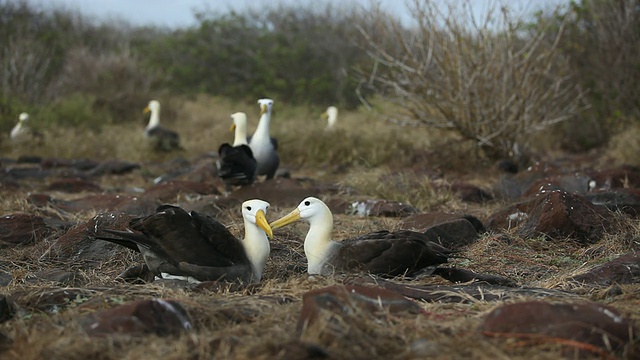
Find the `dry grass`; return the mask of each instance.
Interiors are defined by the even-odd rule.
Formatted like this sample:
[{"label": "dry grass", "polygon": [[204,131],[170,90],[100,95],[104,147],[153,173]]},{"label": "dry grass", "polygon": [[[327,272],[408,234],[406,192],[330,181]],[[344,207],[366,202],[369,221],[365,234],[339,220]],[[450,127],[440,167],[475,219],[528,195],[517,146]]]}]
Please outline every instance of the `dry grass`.
[{"label": "dry grass", "polygon": [[[1,355],[7,359],[197,359],[212,358],[247,359],[296,358],[290,351],[297,343],[315,344],[335,358],[378,358],[397,359],[420,358],[451,359],[457,358],[550,359],[573,356],[572,347],[551,339],[542,341],[487,338],[477,331],[486,313],[504,303],[475,300],[465,303],[420,303],[421,314],[369,313],[356,309],[347,317],[322,317],[318,323],[299,334],[296,329],[303,295],[307,291],[343,282],[345,277],[308,277],[301,269],[305,264],[302,242],[307,226],[300,223],[277,231],[262,284],[257,290],[202,292],[158,284],[128,284],[116,278],[123,270],[142,261],[139,255],[124,249],[116,256],[91,269],[78,264],[62,263],[46,255],[55,237],[30,246],[1,249],[0,269],[11,274],[14,279],[1,293],[13,296],[21,308],[14,318],[0,325],[0,331],[13,339],[12,345]],[[471,205],[462,203],[445,189],[433,188],[430,182],[435,176],[427,170],[448,168],[441,153],[465,155],[458,150],[437,147],[450,140],[421,127],[400,127],[364,110],[341,113],[337,131],[325,134],[320,109],[292,108],[276,100],[272,131],[280,140],[283,166],[291,168],[295,177],[307,176],[353,188],[361,195],[407,202],[423,210],[463,211],[484,218],[501,203]],[[525,286],[572,290],[580,301],[591,300],[611,305],[636,322],[640,320],[639,285],[621,285],[622,295],[609,296],[606,289],[577,287],[567,282],[569,277],[625,253],[640,248],[640,225],[621,216],[621,230],[586,248],[571,241],[524,240],[511,233],[486,235],[463,251],[452,265],[484,273],[506,276]],[[49,156],[102,159],[120,159],[148,164],[181,156],[190,159],[215,150],[221,142],[231,140],[229,115],[236,111],[247,111],[252,132],[257,122],[257,105],[253,103],[233,103],[223,99],[201,97],[183,102],[175,120],[164,124],[180,131],[185,149],[181,154],[159,155],[151,153],[141,141],[142,121],[116,127],[106,125],[99,134],[62,129],[49,133],[44,146],[30,149],[23,147],[6,148],[11,156],[28,153]],[[133,300],[151,298],[176,299],[187,309],[195,329],[183,335],[170,337],[120,335],[108,338],[89,338],[76,320],[85,315]],[[76,270],[85,280],[80,296],[69,301],[52,313],[39,309],[38,302],[43,293],[63,289],[55,284],[26,281],[29,275],[44,269]],[[334,237],[340,239],[384,228],[397,229],[400,220],[388,218],[360,218],[336,213]],[[142,170],[126,176],[103,176],[98,182],[106,189],[149,186],[149,176]],[[52,210],[36,210],[24,201],[25,193],[2,193],[0,205],[4,213],[21,212],[53,214]],[[220,215],[234,234],[242,233],[242,224],[234,210]],[[462,172],[466,180],[488,185],[494,180],[484,172]],[[427,276],[402,280],[406,284],[424,285],[446,283],[441,278]],[[56,214],[67,221],[84,222],[96,213],[86,212],[79,214]],[[273,208],[269,215],[270,220],[283,215],[291,209]],[[416,167],[409,155],[417,153],[425,160]],[[35,189],[41,188],[47,181],[33,183]],[[340,158],[340,166],[332,166]]]}]

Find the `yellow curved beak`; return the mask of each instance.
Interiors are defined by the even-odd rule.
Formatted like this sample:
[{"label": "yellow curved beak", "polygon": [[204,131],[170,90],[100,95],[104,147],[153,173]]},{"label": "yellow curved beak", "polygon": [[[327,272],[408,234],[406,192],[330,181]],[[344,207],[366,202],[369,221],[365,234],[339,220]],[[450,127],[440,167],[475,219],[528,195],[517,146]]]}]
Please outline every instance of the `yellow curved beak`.
[{"label": "yellow curved beak", "polygon": [[267,106],[266,104],[262,104],[260,108],[260,115],[262,115],[267,112]]},{"label": "yellow curved beak", "polygon": [[144,114],[149,113],[151,111],[149,107],[148,106],[144,108],[143,111]]},{"label": "yellow curved beak", "polygon": [[230,126],[230,131],[233,132],[235,131],[236,127],[235,123],[232,123],[231,128]]},{"label": "yellow curved beak", "polygon": [[260,210],[258,210],[256,214],[256,223],[260,228],[264,230],[266,234],[269,238],[273,238],[273,234],[272,229],[268,223],[266,219],[266,217],[264,211]]},{"label": "yellow curved beak", "polygon": [[270,225],[272,229],[276,229],[285,226],[298,220],[301,219],[300,210],[296,209],[291,212],[283,217],[271,223]]}]

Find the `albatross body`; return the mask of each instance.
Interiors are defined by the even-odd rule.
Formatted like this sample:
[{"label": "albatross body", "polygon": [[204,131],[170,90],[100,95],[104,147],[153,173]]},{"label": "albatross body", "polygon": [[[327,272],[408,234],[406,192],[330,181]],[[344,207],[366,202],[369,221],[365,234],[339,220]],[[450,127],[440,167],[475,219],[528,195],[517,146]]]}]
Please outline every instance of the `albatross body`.
[{"label": "albatross body", "polygon": [[24,112],[19,115],[19,119],[16,125],[12,129],[10,133],[10,139],[14,142],[21,142],[26,141],[33,137],[33,133],[27,125],[29,119],[29,115]]},{"label": "albatross body", "polygon": [[155,150],[169,151],[181,148],[180,143],[179,134],[176,132],[161,126],[160,123],[160,103],[156,100],[151,100],[148,105],[143,111],[145,113],[150,113],[150,118],[144,132],[145,137],[150,141]]},{"label": "albatross body", "polygon": [[219,157],[218,162],[218,173],[226,185],[247,185],[253,183],[256,174],[257,164],[256,160],[251,149],[248,145],[246,133],[247,121],[246,113],[239,112],[231,115],[233,122],[231,129],[235,131],[233,146],[227,143],[223,143],[219,148],[218,153]]},{"label": "albatross body", "polygon": [[308,274],[328,275],[343,271],[362,271],[381,275],[394,276],[414,273],[426,267],[438,265],[446,262],[451,251],[434,242],[428,241],[424,234],[411,231],[400,231],[396,232],[380,231],[355,238],[338,242],[331,240],[331,234],[333,227],[333,218],[330,209],[319,199],[312,197],[308,197],[301,202],[297,208],[287,215],[271,223],[272,229],[276,229],[301,219],[306,221],[311,225],[304,241],[304,248],[308,263]]},{"label": "albatross body", "polygon": [[260,281],[270,250],[268,239],[273,234],[266,220],[266,214],[269,204],[261,200],[255,199],[246,201],[242,205],[242,214],[244,219],[245,233],[244,239],[238,239],[229,232],[226,227],[211,217],[193,211],[189,213],[178,207],[170,205],[160,206],[153,215],[132,220],[129,225],[129,231],[103,230],[111,236],[96,236],[96,238],[116,243],[138,251],[143,255],[145,262],[151,271],[158,276],[167,275],[193,278],[199,281],[219,280],[230,281],[241,281],[247,283],[256,283]]},{"label": "albatross body", "polygon": [[257,166],[256,175],[266,175],[266,179],[272,179],[277,171],[279,164],[279,157],[277,151],[277,141],[270,136],[270,124],[273,105],[274,101],[270,99],[259,99],[258,103],[260,107],[260,119],[256,130],[250,139],[249,145],[257,162]]}]

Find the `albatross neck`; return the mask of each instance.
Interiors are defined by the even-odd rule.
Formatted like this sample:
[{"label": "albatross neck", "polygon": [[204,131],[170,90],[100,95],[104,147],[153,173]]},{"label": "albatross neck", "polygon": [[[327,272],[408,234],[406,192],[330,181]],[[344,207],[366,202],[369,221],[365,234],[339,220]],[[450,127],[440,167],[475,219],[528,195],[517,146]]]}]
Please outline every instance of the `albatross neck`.
[{"label": "albatross neck", "polygon": [[160,124],[160,110],[156,108],[152,108],[151,111],[149,122],[146,128],[148,129],[152,129]]},{"label": "albatross neck", "polygon": [[316,214],[313,218],[309,218],[310,227],[304,242],[304,248],[308,263],[308,274],[322,274],[324,265],[332,254],[334,248],[339,245],[335,241],[331,240],[331,234],[333,227],[333,218],[329,209],[323,212]]},{"label": "albatross neck", "polygon": [[264,141],[265,139],[270,141],[269,128],[270,126],[271,114],[270,112],[266,112],[261,115],[258,126],[252,138],[252,143],[254,139],[261,141]]},{"label": "albatross neck", "polygon": [[244,224],[245,228],[245,236],[242,243],[248,258],[252,265],[254,275],[253,276],[252,282],[259,282],[261,278],[270,250],[269,242],[264,231],[257,226],[255,224],[245,220]]},{"label": "albatross neck", "polygon": [[247,136],[246,123],[240,122],[236,125],[235,130],[234,141],[233,146],[246,145],[248,145],[247,138]]}]

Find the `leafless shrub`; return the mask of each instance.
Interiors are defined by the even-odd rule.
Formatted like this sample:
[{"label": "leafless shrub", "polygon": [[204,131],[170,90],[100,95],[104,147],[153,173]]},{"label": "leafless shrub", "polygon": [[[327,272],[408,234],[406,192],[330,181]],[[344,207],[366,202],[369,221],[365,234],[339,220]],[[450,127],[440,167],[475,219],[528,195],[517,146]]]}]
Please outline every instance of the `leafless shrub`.
[{"label": "leafless shrub", "polygon": [[409,30],[394,22],[387,22],[383,28],[383,40],[394,36],[397,46],[383,46],[367,30],[360,31],[367,41],[369,54],[375,59],[376,65],[368,76],[368,82],[383,92],[388,98],[404,107],[410,119],[435,128],[451,129],[466,139],[475,141],[480,149],[491,158],[517,155],[528,146],[530,135],[573,117],[581,110],[584,93],[572,80],[567,62],[556,49],[563,32],[563,24],[552,32],[542,25],[527,32],[507,8],[491,7],[481,19],[473,16],[470,0],[463,4],[450,2],[448,7],[443,10],[440,2],[429,0],[412,0],[410,7],[417,28]]},{"label": "leafless shrub", "polygon": [[50,49],[48,49],[39,42],[29,37],[14,37],[0,47],[0,95],[5,96],[11,95],[27,101],[35,101],[42,95],[43,91],[47,84],[47,76],[49,73],[52,55]]}]

